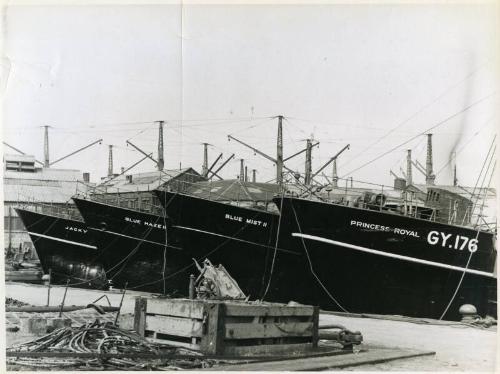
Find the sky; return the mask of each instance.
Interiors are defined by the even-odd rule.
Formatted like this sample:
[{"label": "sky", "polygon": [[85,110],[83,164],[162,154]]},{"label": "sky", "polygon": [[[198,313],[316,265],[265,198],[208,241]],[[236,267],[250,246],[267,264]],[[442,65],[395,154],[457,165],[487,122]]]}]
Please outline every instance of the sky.
[{"label": "sky", "polygon": [[[226,137],[230,134],[275,157],[278,115],[283,115],[284,157],[301,150],[309,137],[321,143],[313,152],[313,172],[347,144],[351,147],[338,158],[338,172],[341,177],[352,176],[355,180],[392,185],[391,170],[401,176],[400,167],[405,168],[406,149],[412,149],[414,158],[425,164],[425,133],[433,127],[433,157],[437,184],[452,184],[450,156],[456,150],[458,183],[463,186],[474,186],[498,126],[498,11],[496,3],[402,5],[394,2],[390,4],[256,5],[158,5],[9,6],[3,9],[2,101],[4,141],[43,161],[43,127],[50,125],[50,157],[53,161],[102,137],[103,142],[53,166],[90,172],[93,182],[107,174],[109,144],[114,146],[114,172],[138,162],[143,156],[126,143],[126,139],[157,156],[157,120],[165,121],[165,167],[171,169],[190,166],[201,172],[204,142],[209,143],[209,165],[221,152],[224,160],[234,153],[236,157],[219,173],[225,178],[234,178],[239,172],[239,158],[243,158],[249,169],[257,169],[258,181],[271,181],[276,175],[274,164]],[[286,164],[301,173],[304,169],[304,154]],[[147,159],[134,168],[135,172],[154,170],[155,165]],[[424,183],[424,177],[414,169],[414,181]],[[331,165],[324,172],[331,176]],[[5,147],[3,153],[14,153]]]}]

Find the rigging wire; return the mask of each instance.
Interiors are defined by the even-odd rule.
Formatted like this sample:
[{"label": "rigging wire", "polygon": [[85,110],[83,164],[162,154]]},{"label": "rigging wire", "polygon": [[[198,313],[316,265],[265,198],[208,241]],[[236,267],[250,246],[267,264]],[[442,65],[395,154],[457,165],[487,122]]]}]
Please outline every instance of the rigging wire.
[{"label": "rigging wire", "polygon": [[409,143],[420,136],[424,135],[430,131],[435,129],[441,126],[457,116],[465,112],[471,108],[477,105],[491,97],[497,93],[494,92],[483,97],[457,112],[449,116],[443,120],[414,136],[402,143],[392,148],[373,159],[352,170],[344,175],[345,176],[349,175],[369,165],[390,153],[399,148]]},{"label": "rigging wire", "polygon": [[384,139],[389,135],[406,124],[435,103],[442,99],[446,94],[454,88],[466,81],[473,76],[480,70],[484,67],[482,65],[467,75],[462,79],[458,82],[446,88],[442,93],[419,109],[411,115],[398,124],[393,128],[386,133],[368,147],[345,163],[348,164],[352,161],[360,156],[373,146],[377,144]]},{"label": "rigging wire", "polygon": [[[471,252],[468,259],[463,272],[456,288],[449,302],[438,320],[442,320],[445,315],[449,309],[451,305],[455,299],[458,292],[460,288],[466,273],[466,271],[468,268],[472,257],[475,252]],[[496,161],[495,161],[490,178],[488,184],[487,189],[489,189],[490,185],[494,172],[494,170],[496,165]],[[476,242],[477,240],[480,232],[480,228],[478,227],[475,238]],[[479,221],[479,216],[478,218],[478,223]]]},{"label": "rigging wire", "polygon": [[[262,300],[264,300],[266,296],[270,286],[274,269],[276,257],[278,246],[280,230],[282,214],[279,214],[277,230],[276,236],[275,245],[271,267],[268,282],[266,288],[262,297]],[[284,196],[284,194],[281,194],[280,212],[282,211]]]},{"label": "rigging wire", "polygon": [[[459,154],[480,132],[484,130],[486,126],[493,118],[494,117],[490,117],[483,125],[480,129],[473,134],[470,138],[465,141],[461,147],[457,148],[456,153],[457,154]],[[452,161],[451,157],[436,173],[436,176],[438,176]]]},{"label": "rigging wire", "polygon": [[[343,311],[347,313],[349,313],[333,296],[326,287],[321,281],[315,272],[306,245],[303,237],[301,237],[301,241],[306,254],[306,255],[311,272],[319,284],[334,303]],[[292,201],[290,201],[290,204],[293,211],[298,228],[300,233],[302,233],[302,230]]]}]

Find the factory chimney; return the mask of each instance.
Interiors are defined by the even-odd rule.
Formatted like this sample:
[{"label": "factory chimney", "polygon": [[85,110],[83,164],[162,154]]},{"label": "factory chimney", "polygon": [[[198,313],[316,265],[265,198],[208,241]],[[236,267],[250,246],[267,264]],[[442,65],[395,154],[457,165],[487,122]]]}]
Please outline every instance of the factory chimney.
[{"label": "factory chimney", "polygon": [[305,185],[310,185],[311,181],[312,165],[312,141],[309,139],[307,139],[306,151],[305,172]]},{"label": "factory chimney", "polygon": [[408,186],[412,184],[412,158],[411,149],[408,149],[407,152],[407,163],[406,167],[407,171],[406,172],[407,176],[406,181],[406,185]]},{"label": "factory chimney", "polygon": [[332,182],[332,187],[336,188],[338,187],[338,183],[337,166],[337,161],[335,158],[333,161]]},{"label": "factory chimney", "polygon": [[158,148],[158,160],[157,167],[158,165],[158,170],[162,171],[164,167],[164,152],[163,131],[163,127],[164,121],[158,121],[159,125],[159,129]]},{"label": "factory chimney", "polygon": [[49,168],[50,164],[49,159],[49,139],[48,130],[49,126],[47,125],[44,126],[44,166],[45,168]]},{"label": "factory chimney", "polygon": [[108,166],[108,177],[112,177],[113,175],[113,154],[112,150],[113,146],[109,144]]},{"label": "factory chimney", "polygon": [[426,184],[429,185],[434,185],[435,177],[433,173],[433,169],[432,150],[432,134],[427,134],[427,147],[426,168]]},{"label": "factory chimney", "polygon": [[246,165],[245,168],[245,179],[244,177],[245,182],[248,182],[248,169]]},{"label": "factory chimney", "polygon": [[204,149],[204,156],[202,168],[202,176],[206,178],[208,175],[208,143],[203,143]]},{"label": "factory chimney", "polygon": [[245,174],[244,159],[240,159],[240,169],[239,180],[242,182],[246,181],[245,180]]},{"label": "factory chimney", "polygon": [[278,185],[281,186],[283,182],[283,145],[282,124],[283,116],[279,114],[278,119],[278,123],[277,146],[277,155],[276,159],[277,161],[276,165],[277,173],[276,180]]},{"label": "factory chimney", "polygon": [[252,169],[252,182],[255,183],[256,183],[256,169]]}]

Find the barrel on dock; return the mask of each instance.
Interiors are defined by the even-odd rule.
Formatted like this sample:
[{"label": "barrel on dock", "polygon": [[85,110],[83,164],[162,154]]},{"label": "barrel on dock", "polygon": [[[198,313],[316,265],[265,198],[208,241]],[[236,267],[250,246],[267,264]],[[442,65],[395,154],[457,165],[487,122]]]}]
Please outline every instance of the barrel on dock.
[{"label": "barrel on dock", "polygon": [[268,303],[253,303],[234,301],[148,298],[136,298],[134,325],[134,329],[148,340],[153,342],[185,347],[207,354],[243,356],[303,353],[317,347],[319,308],[311,306]]}]

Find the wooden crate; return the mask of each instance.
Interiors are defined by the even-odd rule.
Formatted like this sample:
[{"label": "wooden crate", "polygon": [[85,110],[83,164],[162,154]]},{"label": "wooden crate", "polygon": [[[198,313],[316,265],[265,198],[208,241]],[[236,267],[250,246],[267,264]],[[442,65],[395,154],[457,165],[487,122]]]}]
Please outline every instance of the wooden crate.
[{"label": "wooden crate", "polygon": [[300,305],[291,306],[273,303],[250,303],[233,301],[145,298],[138,297],[135,306],[134,329],[151,342],[176,345],[200,351],[206,354],[221,355],[258,355],[303,352],[317,347],[319,308],[310,306]]}]

